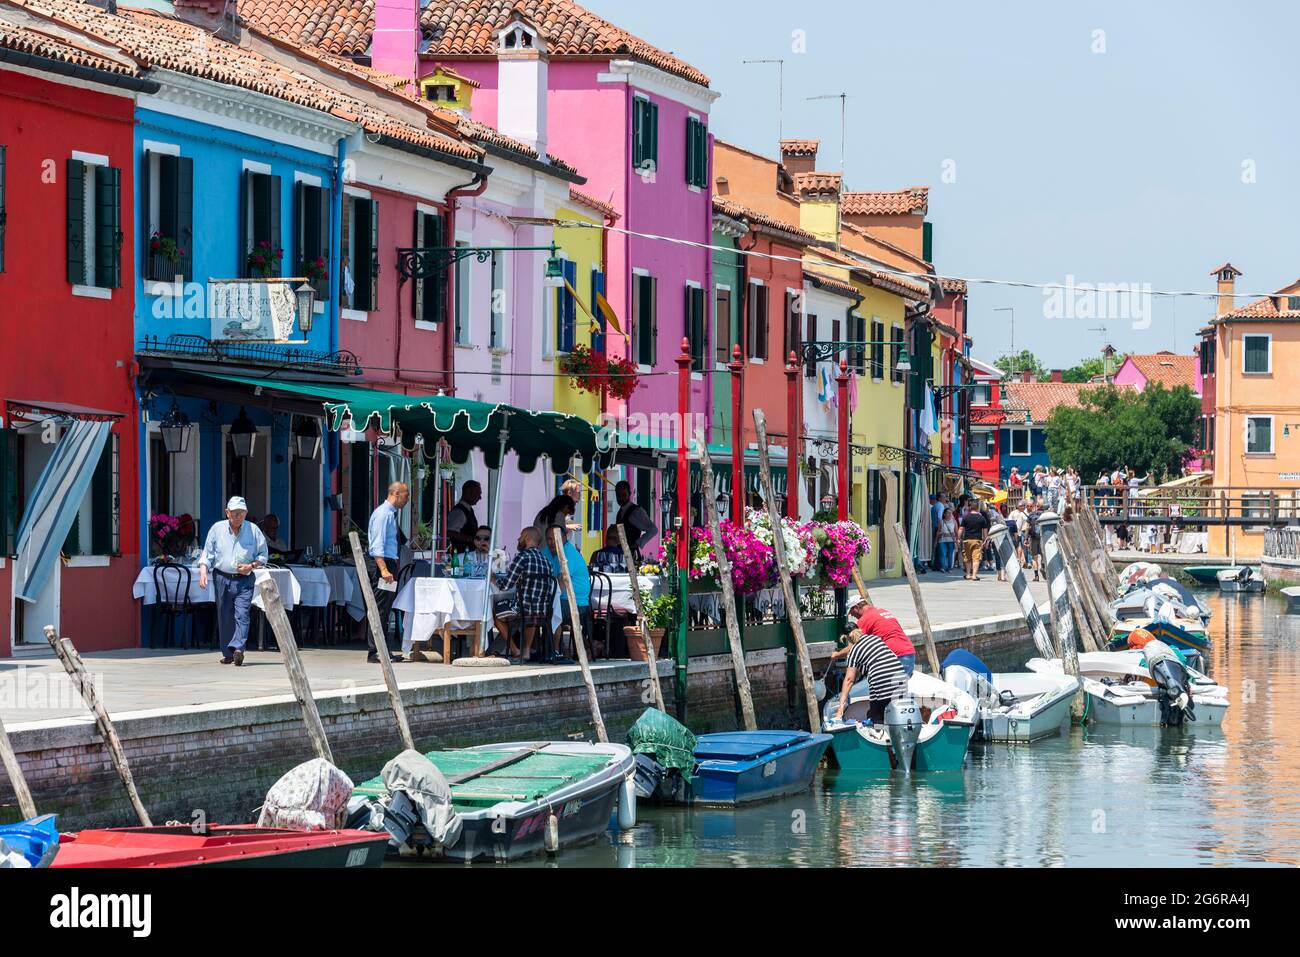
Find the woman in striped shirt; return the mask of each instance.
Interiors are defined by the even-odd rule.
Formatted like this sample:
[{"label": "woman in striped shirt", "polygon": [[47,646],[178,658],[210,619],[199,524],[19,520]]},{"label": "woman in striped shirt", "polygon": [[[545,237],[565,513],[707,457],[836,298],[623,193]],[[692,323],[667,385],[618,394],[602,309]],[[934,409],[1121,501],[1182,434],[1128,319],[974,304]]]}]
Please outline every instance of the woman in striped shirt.
[{"label": "woman in striped shirt", "polygon": [[850,648],[847,658],[847,670],[842,688],[837,718],[840,722],[851,695],[866,695],[869,701],[869,718],[874,722],[883,721],[885,708],[889,701],[905,693],[907,684],[906,673],[897,655],[877,636],[862,633],[856,629],[847,636]]}]

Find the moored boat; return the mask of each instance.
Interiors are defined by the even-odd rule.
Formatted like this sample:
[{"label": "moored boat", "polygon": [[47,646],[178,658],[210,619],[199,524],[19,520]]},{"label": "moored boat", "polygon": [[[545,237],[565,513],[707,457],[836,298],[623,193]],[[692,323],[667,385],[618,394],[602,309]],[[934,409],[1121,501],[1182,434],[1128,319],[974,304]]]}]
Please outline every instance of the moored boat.
[{"label": "moored boat", "polygon": [[[512,860],[545,851],[555,852],[604,834],[617,805],[620,826],[631,827],[635,822],[634,758],[630,749],[620,744],[563,741],[557,742],[508,742],[458,750],[434,751],[422,756],[408,751],[387,765],[385,773],[359,785],[353,792],[351,823],[369,816],[372,828],[386,827],[390,854],[436,860]],[[444,803],[448,805],[447,827],[430,830],[427,821],[415,817],[411,826],[390,825],[387,815],[419,801],[397,802],[390,768],[409,756],[426,759],[436,770]],[[410,767],[397,770],[410,774]]]},{"label": "moored boat", "polygon": [[1300,612],[1300,586],[1292,586],[1281,589],[1281,593],[1288,603],[1288,613],[1293,614]]},{"label": "moored boat", "polygon": [[829,734],[800,731],[735,731],[698,737],[694,755],[698,763],[689,788],[693,804],[736,805],[770,799],[807,790],[819,764],[831,741]]},{"label": "moored boat", "polygon": [[1178,619],[1174,621],[1164,621],[1155,619],[1119,621],[1112,627],[1110,643],[1111,650],[1125,650],[1128,646],[1129,636],[1138,629],[1144,629],[1158,639],[1183,650],[1193,651],[1200,654],[1209,650],[1211,646],[1208,630],[1203,624],[1187,619]]},{"label": "moored boat", "polygon": [[1201,565],[1199,566],[1184,566],[1181,571],[1200,584],[1211,586],[1217,585],[1219,572],[1227,570],[1238,571],[1244,566],[1220,565]]},{"label": "moored boat", "polygon": [[252,867],[339,868],[377,867],[382,864],[387,836],[359,830],[308,831],[245,825],[215,826],[196,832],[190,824],[164,826],[91,829],[60,835],[59,846],[50,866],[54,868],[221,867]]},{"label": "moored boat", "polygon": [[1266,583],[1264,578],[1256,568],[1242,567],[1238,569],[1226,569],[1219,572],[1217,577],[1220,590],[1226,593],[1235,593],[1258,592],[1263,591]]},{"label": "moored boat", "polygon": [[833,764],[843,770],[888,775],[892,770],[927,772],[957,771],[962,767],[974,732],[977,710],[975,699],[966,692],[933,676],[915,672],[908,681],[908,696],[893,700],[882,725],[866,723],[869,704],[866,699],[852,699],[846,706],[842,722],[834,720],[839,700],[832,696],[825,706],[823,729],[832,736],[829,753]]},{"label": "moored boat", "polygon": [[976,740],[1027,743],[1058,733],[1068,719],[1071,701],[1079,687],[1078,679],[1062,674],[1041,674],[1032,672],[980,674],[963,665],[951,665],[944,668],[944,679],[948,683],[966,691],[976,699],[978,710],[975,733]]},{"label": "moored boat", "polygon": [[[1196,669],[1164,662],[1155,669],[1149,668],[1144,650],[1080,653],[1077,659],[1084,690],[1088,695],[1087,718],[1100,724],[1157,726],[1172,725],[1193,729],[1217,728],[1221,725],[1229,703],[1227,689]],[[1060,659],[1032,658],[1026,664],[1031,671],[1047,674],[1060,674],[1064,671]]]}]

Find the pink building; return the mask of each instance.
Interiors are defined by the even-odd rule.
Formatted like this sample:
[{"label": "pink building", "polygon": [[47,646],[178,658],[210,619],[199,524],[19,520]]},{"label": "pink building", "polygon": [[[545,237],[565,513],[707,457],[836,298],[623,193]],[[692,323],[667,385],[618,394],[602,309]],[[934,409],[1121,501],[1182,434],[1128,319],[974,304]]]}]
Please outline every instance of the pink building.
[{"label": "pink building", "polygon": [[[708,245],[712,237],[709,111],[717,96],[704,73],[567,0],[521,0],[512,6],[497,0],[430,0],[421,8],[418,0],[377,0],[372,14],[361,0],[345,0],[328,16],[302,16],[300,0],[241,0],[240,15],[297,42],[370,63],[376,70],[415,80],[451,70],[473,93],[436,84],[422,85],[426,95],[464,108],[472,118],[532,145],[543,160],[550,153],[580,169],[587,182],[582,189],[620,212],[619,231],[606,233],[606,295],[627,335],[606,337],[609,355],[633,358],[644,373],[675,372],[682,337],[692,338],[702,352],[712,319],[710,251],[631,234],[674,237]],[[652,415],[676,412],[676,383],[673,375],[645,375],[625,410],[611,403],[611,414],[629,413],[633,432],[654,430]],[[692,381],[692,411],[710,419],[710,391],[702,373]],[[656,515],[658,495],[651,473],[634,476],[639,499]],[[540,354],[533,361],[545,372]]]}]

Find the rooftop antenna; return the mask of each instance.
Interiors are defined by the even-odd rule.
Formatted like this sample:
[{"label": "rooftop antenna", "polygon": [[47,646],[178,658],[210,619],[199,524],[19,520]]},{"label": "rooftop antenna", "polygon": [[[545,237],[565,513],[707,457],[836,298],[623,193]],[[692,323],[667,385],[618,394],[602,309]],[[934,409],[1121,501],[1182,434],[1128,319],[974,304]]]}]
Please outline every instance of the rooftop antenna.
[{"label": "rooftop antenna", "polygon": [[1107,326],[1103,324],[1097,327],[1091,327],[1087,331],[1101,332],[1103,343],[1101,352],[1103,360],[1102,373],[1103,371],[1103,382],[1109,384],[1110,379],[1109,354],[1113,352],[1109,345],[1107,337]]},{"label": "rooftop antenna", "polygon": [[816,96],[807,98],[808,101],[830,100],[839,99],[841,106],[840,133],[841,146],[839,170],[843,178],[845,171],[845,141],[846,127],[847,93]]},{"label": "rooftop antenna", "polygon": [[1010,327],[1010,347],[1009,351],[1012,356],[1015,352],[1014,347],[1014,307],[1000,307],[993,310],[995,312],[1008,312],[1011,314]]},{"label": "rooftop antenna", "polygon": [[741,63],[755,65],[762,64],[769,65],[774,64],[778,66],[778,144],[783,137],[783,85],[784,59],[778,58],[774,59],[746,59]]}]

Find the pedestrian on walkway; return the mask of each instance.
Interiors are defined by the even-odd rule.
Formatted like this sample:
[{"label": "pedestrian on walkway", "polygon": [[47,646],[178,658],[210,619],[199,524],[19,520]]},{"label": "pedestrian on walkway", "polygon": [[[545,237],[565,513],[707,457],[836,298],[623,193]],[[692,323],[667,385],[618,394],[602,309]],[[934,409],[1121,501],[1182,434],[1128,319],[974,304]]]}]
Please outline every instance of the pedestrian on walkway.
[{"label": "pedestrian on walkway", "polygon": [[[392,604],[396,594],[396,577],[400,570],[399,557],[405,538],[398,525],[398,513],[409,501],[409,489],[403,482],[395,481],[388,486],[387,497],[371,514],[368,525],[367,570],[379,615],[381,633],[384,640],[389,641],[388,633]],[[366,630],[368,651],[367,663],[379,663],[379,657],[371,628]],[[402,654],[392,654],[392,660],[399,662],[403,660]]]},{"label": "pedestrian on walkway", "polygon": [[966,580],[979,580],[978,573],[981,562],[983,545],[990,526],[988,520],[978,508],[972,507],[960,521],[962,557]]},{"label": "pedestrian on walkway", "polygon": [[958,527],[952,508],[945,508],[942,516],[937,538],[938,559],[940,571],[947,573],[952,571],[955,563],[955,553]]},{"label": "pedestrian on walkway", "polygon": [[213,525],[208,534],[199,561],[199,588],[207,590],[210,568],[213,575],[221,663],[242,666],[248,634],[255,570],[265,565],[268,558],[268,547],[262,531],[253,523],[247,521],[247,505],[244,498],[236,496],[229,499],[225,511],[226,519]]}]

